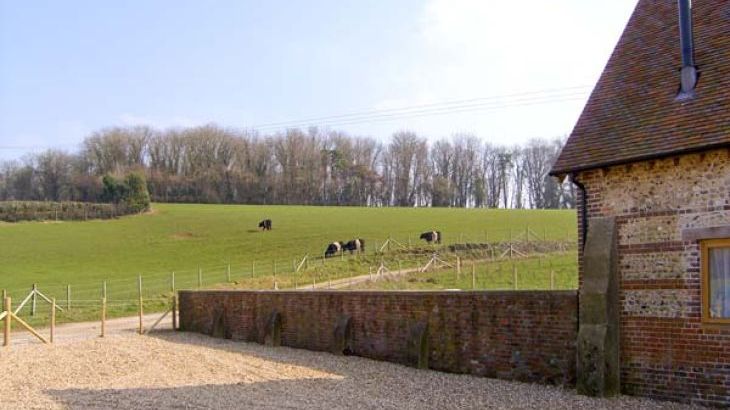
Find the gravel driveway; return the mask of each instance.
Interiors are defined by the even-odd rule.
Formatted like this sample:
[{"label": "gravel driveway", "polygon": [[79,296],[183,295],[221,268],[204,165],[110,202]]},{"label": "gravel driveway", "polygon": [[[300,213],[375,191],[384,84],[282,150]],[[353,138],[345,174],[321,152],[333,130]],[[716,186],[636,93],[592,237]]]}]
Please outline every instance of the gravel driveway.
[{"label": "gravel driveway", "polygon": [[52,345],[21,345],[0,349],[0,372],[6,380],[0,384],[0,408],[125,408],[188,409],[260,408],[399,409],[496,408],[564,409],[568,408],[685,409],[679,405],[629,397],[607,400],[593,399],[576,395],[572,390],[421,370],[357,357],[337,357],[330,354],[228,341],[190,333],[164,331],[146,336],[127,334],[92,340],[82,340]]}]

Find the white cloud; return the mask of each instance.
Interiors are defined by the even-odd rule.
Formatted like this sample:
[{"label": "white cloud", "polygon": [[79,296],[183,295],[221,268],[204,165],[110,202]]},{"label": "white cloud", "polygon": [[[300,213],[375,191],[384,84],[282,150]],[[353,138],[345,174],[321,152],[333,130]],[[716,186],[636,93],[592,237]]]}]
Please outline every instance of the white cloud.
[{"label": "white cloud", "polygon": [[[433,102],[493,96],[578,86],[592,86],[597,80],[637,0],[617,0],[610,2],[575,0],[532,0],[510,1],[476,0],[428,0],[423,8],[414,42],[414,51],[394,62],[388,71],[393,90],[376,106],[392,108],[396,102],[403,102],[400,106],[417,104],[421,101]],[[507,139],[562,135],[569,132],[581,109],[582,102],[565,103],[480,112],[468,115],[446,116],[430,121],[420,121],[424,129],[437,133],[453,132],[464,126],[484,136],[499,135]]]}]

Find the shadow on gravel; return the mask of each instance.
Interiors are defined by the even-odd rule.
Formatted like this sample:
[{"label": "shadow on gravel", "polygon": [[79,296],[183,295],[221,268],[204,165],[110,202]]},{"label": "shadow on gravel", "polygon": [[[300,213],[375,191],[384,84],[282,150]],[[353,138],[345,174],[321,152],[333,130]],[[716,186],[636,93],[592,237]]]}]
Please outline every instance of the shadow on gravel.
[{"label": "shadow on gravel", "polygon": [[383,362],[357,356],[337,356],[328,352],[307,350],[288,347],[272,347],[241,340],[217,338],[194,332],[185,332],[166,330],[151,332],[147,337],[154,337],[169,343],[178,344],[192,345],[207,349],[218,349],[223,351],[242,354],[273,362],[304,367],[346,377],[353,376],[351,368],[356,367],[358,362],[363,363],[375,362],[387,366],[392,366],[415,373],[424,372],[413,368],[389,362]]},{"label": "shadow on gravel", "polygon": [[[217,385],[213,384],[162,388],[102,389],[84,389],[44,390],[44,392],[62,406],[74,409],[111,409],[115,408],[154,409],[259,409],[302,408],[345,408],[344,403],[337,399],[338,382],[330,379],[304,379],[300,380],[285,380]],[[322,394],[311,394],[315,392],[331,391],[333,398],[323,400]],[[388,407],[387,403],[372,402],[369,407]]]}]

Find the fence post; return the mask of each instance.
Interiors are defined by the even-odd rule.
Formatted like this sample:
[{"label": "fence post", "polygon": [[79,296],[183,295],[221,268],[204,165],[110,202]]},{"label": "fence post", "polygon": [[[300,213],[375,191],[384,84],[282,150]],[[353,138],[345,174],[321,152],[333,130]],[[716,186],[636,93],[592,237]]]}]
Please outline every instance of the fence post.
[{"label": "fence post", "polygon": [[555,279],[554,270],[551,269],[550,272],[550,289],[553,290],[555,289]]},{"label": "fence post", "polygon": [[201,288],[202,286],[202,269],[203,268],[199,267],[198,272],[198,288]]},{"label": "fence post", "polygon": [[69,285],[67,285],[66,293],[67,299],[66,297],[67,310],[70,310],[71,308],[71,286]]},{"label": "fence post", "polygon": [[4,336],[4,346],[9,346],[10,342],[11,332],[11,321],[12,313],[11,315],[12,310],[11,297],[5,297],[4,300],[5,311],[6,315],[5,317]]},{"label": "fence post", "polygon": [[173,270],[171,273],[171,290],[174,294],[175,290],[175,273]]},{"label": "fence post", "polygon": [[227,266],[227,270],[226,274],[227,282],[230,283],[231,281],[231,271],[230,262]]},{"label": "fence post", "polygon": [[251,276],[252,280],[255,276],[255,261],[252,261]]},{"label": "fence post", "polygon": [[369,266],[369,279],[371,283],[372,281],[372,266]]},{"label": "fence post", "polygon": [[50,334],[49,341],[50,343],[54,343],[55,332],[56,316],[56,299],[52,297],[51,302],[50,324]]},{"label": "fence post", "polygon": [[475,266],[473,262],[471,266],[472,282],[472,289],[475,289],[476,287],[476,275]]},{"label": "fence post", "polygon": [[457,279],[460,278],[461,272],[461,258],[458,256],[457,255],[456,262],[456,267]]},{"label": "fence post", "polygon": [[177,294],[173,294],[172,299],[172,324],[173,330],[177,330],[178,326],[177,321],[178,321],[177,310]]},{"label": "fence post", "polygon": [[102,284],[102,297],[105,298],[107,297],[107,286],[106,281],[103,281]]},{"label": "fence post", "polygon": [[8,290],[4,289],[2,291],[2,301],[4,301],[7,296],[7,291]]},{"label": "fence post", "polygon": [[100,331],[100,336],[98,336],[102,338],[105,337],[106,321],[107,300],[105,296],[100,299],[101,305],[101,309],[100,320],[101,324]]},{"label": "fence post", "polygon": [[32,286],[32,299],[31,312],[31,316],[35,316],[36,312],[37,302],[37,284],[34,283]]},{"label": "fence post", "polygon": [[138,282],[139,304],[139,327],[138,331],[141,336],[144,333],[143,322],[143,307],[142,284],[142,277],[140,274],[138,277]]}]

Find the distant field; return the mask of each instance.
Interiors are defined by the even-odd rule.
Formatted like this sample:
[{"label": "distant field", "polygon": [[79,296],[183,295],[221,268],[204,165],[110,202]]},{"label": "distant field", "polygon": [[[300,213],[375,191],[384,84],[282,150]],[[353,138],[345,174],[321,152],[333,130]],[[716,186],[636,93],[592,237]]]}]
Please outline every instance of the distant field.
[{"label": "distant field", "polygon": [[[160,297],[170,288],[171,272],[176,272],[176,288],[197,287],[199,266],[204,287],[227,281],[228,263],[231,267],[231,281],[238,281],[240,286],[270,287],[274,270],[281,275],[292,271],[302,256],[321,257],[328,242],[359,237],[366,241],[367,257],[375,263],[379,257],[372,252],[390,236],[404,244],[419,245],[418,236],[421,232],[434,229],[443,233],[445,243],[493,242],[523,235],[528,226],[533,236],[549,240],[566,239],[575,240],[575,212],[568,210],[516,210],[329,207],[154,204],[152,213],[103,221],[0,224],[0,288],[7,289],[16,301],[36,282],[43,292],[62,300],[65,296],[66,283],[72,285],[73,299],[87,300],[100,297],[102,282],[106,280],[110,299],[125,300],[136,298],[136,275],[143,275],[146,297]],[[341,262],[333,259],[326,267],[314,258],[308,265],[310,275],[344,275],[362,272],[363,268],[352,261]],[[273,219],[273,231],[260,232],[256,224],[264,218]]]}]

